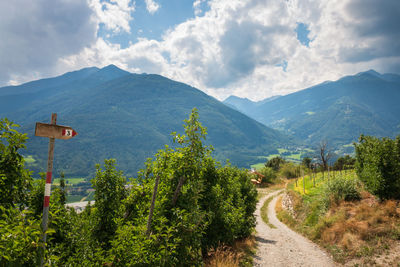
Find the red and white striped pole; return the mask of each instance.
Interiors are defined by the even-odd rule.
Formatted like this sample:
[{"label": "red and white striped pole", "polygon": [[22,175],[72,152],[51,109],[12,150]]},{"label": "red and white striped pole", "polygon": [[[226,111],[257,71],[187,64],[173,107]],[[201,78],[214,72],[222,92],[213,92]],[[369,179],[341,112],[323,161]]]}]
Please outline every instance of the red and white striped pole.
[{"label": "red and white striped pole", "polygon": [[[48,226],[49,206],[51,190],[52,176],[53,165],[54,149],[55,138],[49,138],[48,157],[47,167],[46,180],[44,196],[43,212],[42,223],[42,240],[43,244],[41,256],[41,262],[40,266],[44,266],[44,254],[45,250],[47,233],[46,233]],[[56,125],[57,115],[56,113],[52,113],[51,120],[51,124]]]}]

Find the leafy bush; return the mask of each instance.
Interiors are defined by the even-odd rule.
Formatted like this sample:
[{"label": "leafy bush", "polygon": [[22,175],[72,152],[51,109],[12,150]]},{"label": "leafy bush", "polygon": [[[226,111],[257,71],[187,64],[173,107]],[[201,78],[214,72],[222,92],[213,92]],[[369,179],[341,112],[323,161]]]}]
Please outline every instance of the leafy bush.
[{"label": "leafy bush", "polygon": [[356,158],[356,172],[360,179],[365,185],[367,190],[372,193],[383,199],[400,199],[400,135],[394,140],[387,138],[379,139],[375,137],[362,135],[359,140],[359,144],[355,144]]},{"label": "leafy bush", "polygon": [[265,167],[269,167],[273,169],[274,171],[278,171],[281,167],[282,165],[286,163],[285,159],[282,158],[278,156],[279,157],[275,157],[269,160],[265,163]]},{"label": "leafy bush", "polygon": [[263,167],[259,172],[264,176],[262,180],[263,183],[272,183],[274,179],[276,179],[277,176],[275,171],[270,167]]},{"label": "leafy bush", "polygon": [[[125,186],[126,181],[121,172],[117,170],[115,160],[105,160],[104,169],[97,165],[96,177],[92,181],[95,190],[95,205],[89,206],[80,214],[64,207],[64,191],[60,188],[54,189],[50,203],[49,232],[44,264],[57,266],[203,266],[203,256],[211,249],[223,244],[230,244],[236,239],[247,237],[252,233],[255,225],[254,213],[257,201],[257,193],[251,181],[248,172],[228,165],[223,167],[211,157],[211,148],[203,145],[202,141],[206,135],[206,129],[199,123],[197,110],[193,110],[185,125],[185,135],[173,133],[176,144],[174,149],[167,146],[146,162],[146,168],[141,171],[127,193]],[[21,184],[21,198],[7,200],[10,205],[0,207],[0,266],[35,266],[40,245],[40,216],[42,211],[44,178],[35,182],[33,187]],[[149,219],[153,193],[155,198],[152,220]],[[27,209],[23,210],[17,207],[26,207],[22,203],[22,199],[27,199]],[[9,194],[8,187],[1,188],[1,193]],[[25,170],[16,168],[21,174],[30,174]],[[13,150],[16,162],[21,159]],[[3,172],[1,177],[9,173]],[[0,154],[1,159],[7,158]]]},{"label": "leafy bush", "polygon": [[0,119],[0,201],[1,205],[8,206],[22,205],[27,203],[28,194],[26,190],[31,188],[32,179],[29,170],[25,169],[23,156],[18,152],[25,147],[25,143],[28,138],[26,134],[22,134],[15,130],[20,125],[17,125],[5,118],[6,119]]},{"label": "leafy bush", "polygon": [[[118,261],[122,266],[132,264],[141,265],[164,266],[178,266],[183,265],[196,266],[203,265],[202,257],[210,247],[216,247],[221,243],[231,243],[236,239],[250,235],[255,224],[255,219],[253,215],[256,205],[256,191],[250,180],[247,171],[228,166],[222,167],[210,156],[211,148],[202,145],[202,141],[205,137],[206,131],[199,122],[197,113],[195,109],[185,126],[185,135],[173,134],[178,145],[177,149],[172,149],[167,146],[156,154],[154,159],[149,159],[146,164],[146,168],[140,172],[137,180],[139,184],[132,185],[131,191],[125,202],[125,215],[118,228],[116,238],[112,243],[111,255],[115,255],[114,263]],[[156,177],[159,177],[153,219],[148,230],[146,225],[149,215],[150,204],[154,190]],[[143,233],[150,232],[149,237]]]},{"label": "leafy bush", "polygon": [[0,205],[0,266],[38,266],[38,249],[41,245],[41,229],[39,221],[31,218],[28,211],[20,212],[18,209],[11,207],[7,209]]},{"label": "leafy bush", "polygon": [[116,219],[122,216],[121,211],[122,201],[126,196],[126,190],[124,186],[126,182],[126,180],[121,171],[117,171],[115,166],[116,162],[114,159],[104,160],[104,169],[103,171],[98,163],[96,166],[96,177],[92,181],[93,187],[95,190],[95,206],[94,214],[95,220],[93,236],[98,241],[107,247],[109,242],[112,238],[117,228]]},{"label": "leafy bush", "polygon": [[338,176],[335,178],[331,179],[324,184],[323,195],[325,198],[326,208],[328,208],[332,202],[337,203],[342,200],[349,201],[358,200],[361,198],[360,191],[360,184],[358,180],[354,178],[347,178],[343,176]]},{"label": "leafy bush", "polygon": [[337,159],[333,166],[333,169],[336,170],[340,170],[353,169],[356,159],[349,156],[350,155],[345,155],[347,156],[340,157]]},{"label": "leafy bush", "polygon": [[295,164],[291,162],[287,162],[282,165],[279,171],[279,176],[282,177],[290,178],[294,178],[299,176],[299,168]]}]

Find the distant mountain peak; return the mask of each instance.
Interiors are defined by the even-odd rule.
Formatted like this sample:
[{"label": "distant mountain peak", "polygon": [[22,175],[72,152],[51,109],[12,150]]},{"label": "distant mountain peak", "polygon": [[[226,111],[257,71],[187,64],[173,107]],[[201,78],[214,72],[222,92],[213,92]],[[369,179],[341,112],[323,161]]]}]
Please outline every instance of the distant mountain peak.
[{"label": "distant mountain peak", "polygon": [[233,95],[230,95],[230,96],[226,98],[223,102],[235,100],[239,100],[250,101],[252,101],[247,98],[244,98]]},{"label": "distant mountain peak", "polygon": [[121,77],[127,75],[131,74],[131,73],[121,69],[116,66],[112,64],[109,65],[98,70],[98,71],[95,75],[99,77],[103,77],[100,79],[105,80],[110,80]]},{"label": "distant mountain peak", "polygon": [[115,65],[113,64],[109,64],[111,65],[108,65],[102,68],[101,70],[118,70],[122,71],[123,70],[119,68]]},{"label": "distant mountain peak", "polygon": [[378,76],[378,77],[382,75],[376,71],[372,69],[369,70],[364,73],[366,73]]},{"label": "distant mountain peak", "polygon": [[104,67],[99,70],[100,72],[105,73],[128,73],[126,74],[130,73],[126,71],[119,68],[115,65],[114,64],[110,64],[110,65]]}]

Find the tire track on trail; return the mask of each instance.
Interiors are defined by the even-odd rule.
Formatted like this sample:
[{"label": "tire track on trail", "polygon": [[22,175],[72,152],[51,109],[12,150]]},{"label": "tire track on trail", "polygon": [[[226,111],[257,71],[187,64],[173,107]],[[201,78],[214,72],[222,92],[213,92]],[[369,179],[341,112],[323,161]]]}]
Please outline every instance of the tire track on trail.
[{"label": "tire track on trail", "polygon": [[[256,229],[257,253],[254,259],[254,266],[311,266],[325,267],[336,266],[329,255],[315,244],[290,229],[276,218],[275,207],[278,198],[277,195],[284,190],[282,189],[268,194],[259,200],[255,214],[257,222]],[[273,229],[263,222],[260,214],[260,210],[266,199],[274,195],[274,199],[269,203],[268,210],[268,217],[270,223],[278,228]]]}]

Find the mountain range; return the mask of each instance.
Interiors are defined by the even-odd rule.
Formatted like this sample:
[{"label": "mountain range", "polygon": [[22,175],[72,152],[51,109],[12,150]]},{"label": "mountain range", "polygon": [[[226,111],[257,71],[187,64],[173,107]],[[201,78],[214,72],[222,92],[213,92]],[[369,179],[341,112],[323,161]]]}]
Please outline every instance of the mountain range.
[{"label": "mountain range", "polygon": [[233,107],[267,126],[283,131],[290,135],[295,136],[299,141],[315,148],[319,142],[325,141],[339,151],[346,152],[346,147],[351,151],[351,143],[357,141],[361,134],[382,137],[394,137],[400,133],[400,75],[394,74],[380,74],[372,69],[352,76],[347,76],[335,81],[328,81],[312,87],[290,94],[267,99],[257,102],[232,96],[223,101],[227,105]]},{"label": "mountain range", "polygon": [[54,165],[55,173],[62,171],[68,176],[93,176],[95,163],[101,163],[106,158],[116,158],[118,165],[128,176],[135,176],[137,171],[144,166],[147,157],[151,157],[166,144],[173,147],[171,131],[183,132],[183,120],[188,118],[192,109],[197,108],[203,125],[209,130],[206,143],[215,147],[214,157],[222,161],[229,159],[232,164],[242,167],[248,167],[260,156],[276,152],[278,148],[293,144],[292,138],[270,128],[227,106],[197,89],[185,84],[168,79],[159,75],[147,74],[132,74],[111,65],[101,69],[94,67],[67,73],[57,77],[35,81],[16,86],[0,87],[0,117],[6,117],[22,126],[20,131],[27,133],[29,137],[26,150],[22,152],[30,161],[29,168],[36,172],[45,171],[47,156],[47,138],[34,136],[35,122],[49,123],[52,112],[58,114],[57,124],[70,126],[78,132],[77,136],[70,140],[56,140]]}]

